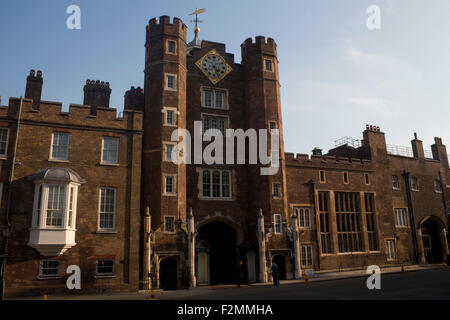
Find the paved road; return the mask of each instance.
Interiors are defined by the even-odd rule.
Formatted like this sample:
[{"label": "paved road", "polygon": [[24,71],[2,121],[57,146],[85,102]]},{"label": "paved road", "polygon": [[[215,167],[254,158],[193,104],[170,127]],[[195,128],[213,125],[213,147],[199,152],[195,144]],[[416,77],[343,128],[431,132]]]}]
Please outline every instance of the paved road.
[{"label": "paved road", "polygon": [[243,300],[247,299],[258,300],[287,300],[310,299],[405,299],[443,299],[450,300],[450,268],[381,275],[381,290],[368,290],[366,284],[367,277],[311,282],[307,283],[287,284],[278,287],[268,286],[260,286],[224,287],[220,288],[214,287],[201,288],[190,290],[164,291],[155,293],[158,300],[172,299],[189,300],[196,299],[217,300]]}]

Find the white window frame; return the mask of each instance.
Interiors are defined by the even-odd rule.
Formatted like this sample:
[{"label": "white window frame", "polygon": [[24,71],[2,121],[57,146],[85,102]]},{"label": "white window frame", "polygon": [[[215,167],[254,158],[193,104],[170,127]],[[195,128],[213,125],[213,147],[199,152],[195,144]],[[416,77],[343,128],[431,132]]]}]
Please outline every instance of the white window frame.
[{"label": "white window frame", "polygon": [[[162,111],[163,115],[163,124],[164,126],[177,127],[177,122],[178,112],[177,108],[171,107],[163,107]],[[167,120],[167,111],[172,111],[173,113],[173,123],[168,123]]]},{"label": "white window frame", "polygon": [[[95,276],[98,277],[111,277],[115,276],[115,259],[96,259],[96,263]],[[112,272],[106,273],[99,273],[98,271],[99,265],[98,267],[99,261],[112,261]]]},{"label": "white window frame", "polygon": [[174,158],[170,159],[167,158],[167,146],[172,146],[172,150],[171,155],[173,154],[173,150],[174,150],[177,144],[172,142],[163,142],[163,153],[164,153],[163,157],[163,161],[168,162],[174,162]]},{"label": "white window frame", "polygon": [[[117,188],[115,187],[109,187],[105,186],[99,188],[98,212],[98,216],[97,231],[100,232],[115,232],[116,230],[117,207]],[[104,227],[101,227],[101,214],[102,216],[101,208],[102,202],[101,204],[102,199],[101,198],[102,190],[105,190],[105,192],[108,190],[113,190],[114,192],[114,207],[113,216],[112,223],[113,221],[113,226],[108,228]],[[107,213],[106,211],[102,213]]]},{"label": "white window frame", "polygon": [[[172,234],[175,233],[175,216],[171,215],[165,215],[164,218],[164,233],[168,233]],[[172,230],[167,230],[167,220],[165,219],[172,219]]]},{"label": "white window frame", "polygon": [[[177,91],[178,86],[177,75],[178,74],[165,73],[164,80],[165,83],[164,86],[165,89],[163,90],[170,91]],[[169,80],[168,82],[169,76],[173,76],[174,78],[174,88],[170,88],[169,85]]]},{"label": "white window frame", "polygon": [[[120,141],[120,137],[113,137],[105,136],[103,137],[102,137],[101,156],[101,164],[119,164],[119,155]],[[105,139],[112,139],[116,140],[117,144],[116,157],[116,161],[107,161],[103,159],[105,149]]]},{"label": "white window frame", "polygon": [[[200,174],[199,179],[200,192],[199,196],[200,199],[215,200],[229,200],[233,198],[232,192],[233,170],[226,170],[211,168],[204,168],[199,171]],[[219,189],[220,197],[213,197],[213,172],[219,172]],[[209,171],[209,178],[210,176],[209,185],[210,191],[208,196],[203,194],[203,185],[204,187],[203,176],[205,171]],[[228,197],[223,197],[223,173],[228,171],[229,180]]]},{"label": "white window frame", "polygon": [[[201,90],[201,104],[203,108],[207,108],[221,110],[227,110],[229,109],[228,96],[228,90],[223,88],[203,87],[202,85]],[[219,92],[223,94],[223,96],[222,107],[217,107],[216,102],[217,102],[216,97],[216,92]],[[206,101],[205,94],[206,91],[210,91],[212,95],[211,98],[211,105],[209,106],[206,105]]]},{"label": "white window frame", "polygon": [[[68,230],[75,230],[76,226],[77,205],[78,191],[78,185],[73,183],[66,184],[50,183],[37,183],[35,186],[32,220],[32,229],[45,229]],[[65,195],[62,211],[62,226],[47,226],[46,222],[48,211],[48,204],[49,186],[53,186],[56,185],[65,187]],[[69,221],[69,210],[71,190],[73,187],[72,214],[71,221]]]},{"label": "white window frame", "polygon": [[[274,220],[273,221],[274,229],[273,227],[274,233],[275,234],[282,234],[283,232],[282,223],[283,225],[282,219],[282,215],[280,214],[274,214],[273,217]],[[279,226],[279,230],[277,230],[278,228]]]},{"label": "white window frame", "polygon": [[394,217],[395,227],[400,228],[405,228],[409,227],[408,212],[407,208],[403,207],[398,207],[394,208]]},{"label": "white window frame", "polygon": [[[205,129],[205,123],[204,123],[206,119],[213,120],[223,120],[224,122],[224,130],[222,133],[223,137],[227,136],[226,135],[226,130],[228,129],[229,117],[215,114],[210,114],[202,113],[201,116],[201,122],[202,120],[201,127],[201,131],[204,135],[207,130],[214,129],[221,131],[220,130],[219,128],[212,128],[211,124],[210,127],[206,130]],[[219,127],[218,124],[217,127]]]},{"label": "white window frame", "polygon": [[[177,192],[177,175],[175,174],[163,174],[163,194],[166,196],[176,196]],[[171,177],[173,180],[173,189],[171,193],[167,192],[166,187],[166,182],[168,177]]]},{"label": "white window frame", "polygon": [[[396,246],[395,239],[392,239],[388,238],[386,239],[385,239],[386,257],[388,261],[395,261],[396,259]],[[389,246],[388,244],[389,242]]]},{"label": "white window frame", "polygon": [[[177,41],[172,39],[167,39],[166,42],[166,53],[169,54],[173,55],[177,55]],[[169,49],[169,42],[173,42],[174,44],[174,52],[170,52]]]},{"label": "white window frame", "polygon": [[[69,162],[69,157],[70,139],[70,133],[64,132],[60,132],[56,131],[52,133],[51,144],[50,149],[49,160],[53,161],[62,162]],[[67,154],[66,159],[58,158],[54,158],[53,155],[54,140],[55,134],[66,134],[68,137],[67,150]]]},{"label": "white window frame", "polygon": [[[61,262],[58,260],[42,260],[40,261],[39,262],[39,278],[54,278],[61,277]],[[57,274],[55,274],[47,275],[43,273],[44,267],[44,264],[47,262],[55,262],[57,263],[57,267],[55,268],[44,268],[46,269],[57,269]]]},{"label": "white window frame", "polygon": [[441,180],[435,179],[433,183],[434,185],[434,191],[437,193],[442,193],[442,185],[440,181]]},{"label": "white window frame", "polygon": [[[295,215],[296,213],[298,224],[298,228],[305,229],[310,229],[312,228],[311,217],[312,219],[311,211],[311,207],[309,206],[296,206],[293,208]],[[301,220],[301,216],[303,216],[303,225],[301,224],[302,218]]]},{"label": "white window frame", "polygon": [[8,148],[9,142],[9,135],[10,131],[9,128],[1,127],[0,126],[0,130],[5,130],[7,131],[5,145],[6,143],[5,147],[5,151],[4,153],[0,153],[0,159],[6,159],[7,157]]},{"label": "white window frame", "polygon": [[314,256],[313,245],[311,244],[302,244],[301,247],[300,252],[301,250],[301,266],[304,267],[313,267],[314,263]]}]

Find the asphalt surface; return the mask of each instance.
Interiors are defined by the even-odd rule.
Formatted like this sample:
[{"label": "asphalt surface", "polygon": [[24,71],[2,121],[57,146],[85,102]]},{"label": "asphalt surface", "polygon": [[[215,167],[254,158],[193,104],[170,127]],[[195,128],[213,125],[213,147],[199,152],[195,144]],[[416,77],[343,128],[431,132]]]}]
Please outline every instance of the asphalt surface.
[{"label": "asphalt surface", "polygon": [[241,286],[241,288],[233,287],[208,287],[189,290],[180,290],[156,292],[156,300],[195,300],[199,299],[210,300],[293,300],[324,299],[328,300],[353,299],[391,299],[412,300],[417,299],[450,300],[450,268],[415,271],[401,273],[381,274],[381,290],[369,290],[366,285],[367,277],[361,277],[344,279],[280,285],[279,287],[269,286]]}]

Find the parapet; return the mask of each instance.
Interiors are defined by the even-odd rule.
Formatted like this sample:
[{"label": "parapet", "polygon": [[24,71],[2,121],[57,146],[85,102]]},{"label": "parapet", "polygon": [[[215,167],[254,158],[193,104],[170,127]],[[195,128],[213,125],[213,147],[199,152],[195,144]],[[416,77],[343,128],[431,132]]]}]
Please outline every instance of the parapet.
[{"label": "parapet", "polygon": [[252,38],[247,38],[241,45],[242,60],[244,60],[248,57],[253,55],[264,54],[272,56],[277,56],[277,46],[273,38],[267,38],[267,39],[263,36],[256,36],[254,43]]},{"label": "parapet", "polygon": [[182,22],[182,20],[176,17],[173,18],[173,24],[169,16],[164,15],[159,17],[159,24],[157,18],[152,18],[149,22],[146,28],[148,33],[148,36],[151,37],[162,34],[175,36],[179,36],[186,41],[187,26]]},{"label": "parapet", "polygon": [[326,168],[339,169],[343,167],[346,169],[352,168],[353,169],[359,169],[367,163],[370,163],[371,161],[367,159],[363,159],[346,157],[339,157],[324,155],[323,156],[317,155],[313,155],[309,156],[306,154],[301,154],[297,153],[294,157],[294,153],[285,153],[286,166],[294,166],[321,167]]}]

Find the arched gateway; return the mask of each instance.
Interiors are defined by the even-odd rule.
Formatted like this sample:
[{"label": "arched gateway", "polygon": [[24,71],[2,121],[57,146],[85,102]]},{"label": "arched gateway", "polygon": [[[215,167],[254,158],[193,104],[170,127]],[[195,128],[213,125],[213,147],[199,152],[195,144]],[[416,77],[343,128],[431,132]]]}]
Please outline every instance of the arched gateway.
[{"label": "arched gateway", "polygon": [[[202,266],[197,268],[197,279],[201,279],[204,284],[206,284],[208,276],[210,285],[235,283],[236,279],[237,259],[238,250],[236,232],[234,228],[224,222],[218,221],[213,221],[205,224],[198,229],[197,242],[209,246],[207,251],[203,250],[197,253],[198,264]],[[210,274],[203,274],[208,271]]]},{"label": "arched gateway", "polygon": [[423,257],[424,262],[429,263],[441,263],[447,253],[447,247],[445,230],[445,226],[443,222],[438,218],[433,216],[429,216],[424,219],[420,224],[420,229],[422,237]]}]

